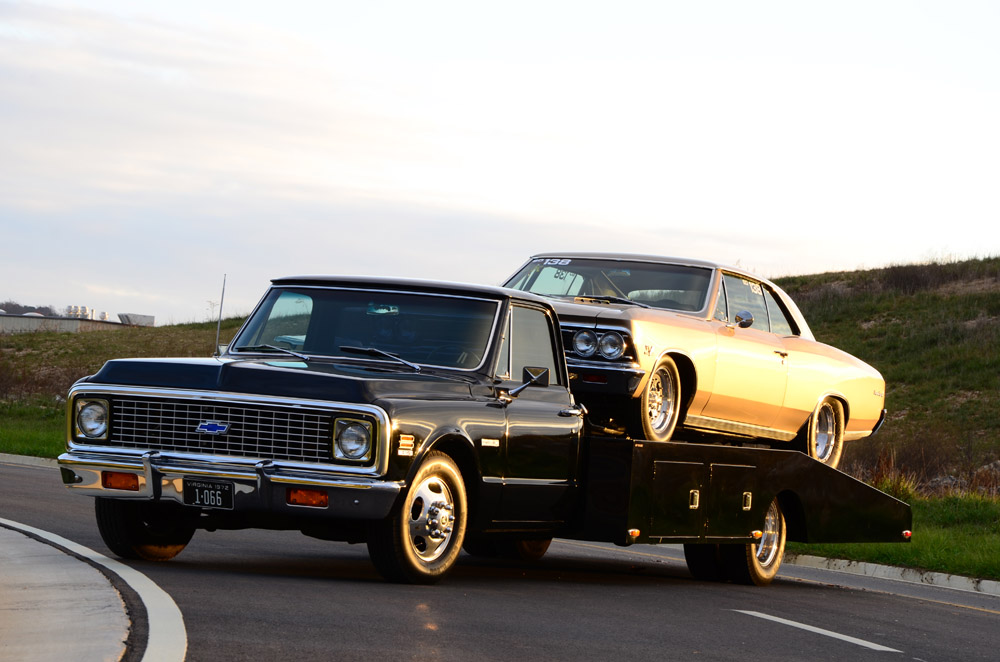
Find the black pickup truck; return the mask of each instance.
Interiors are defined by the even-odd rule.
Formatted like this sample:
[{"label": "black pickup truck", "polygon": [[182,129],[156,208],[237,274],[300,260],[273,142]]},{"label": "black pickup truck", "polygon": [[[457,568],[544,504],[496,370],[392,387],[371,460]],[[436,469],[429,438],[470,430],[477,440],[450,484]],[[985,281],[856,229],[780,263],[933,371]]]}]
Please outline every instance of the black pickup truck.
[{"label": "black pickup truck", "polygon": [[320,539],[366,543],[375,566],[389,580],[427,584],[444,577],[461,553],[538,559],[554,537],[617,543],[683,543],[689,568],[696,577],[766,585],[777,574],[786,541],[907,541],[911,524],[910,507],[798,452],[588,435],[585,410],[571,392],[557,318],[550,304],[535,295],[501,288],[396,279],[332,277],[277,278],[226,350],[211,359],[116,359],[74,385],[69,393],[67,451],[58,458],[64,484],[74,492],[95,497],[98,529],[110,550],[123,558],[169,560],[188,544],[196,530],[255,528],[291,529]]}]

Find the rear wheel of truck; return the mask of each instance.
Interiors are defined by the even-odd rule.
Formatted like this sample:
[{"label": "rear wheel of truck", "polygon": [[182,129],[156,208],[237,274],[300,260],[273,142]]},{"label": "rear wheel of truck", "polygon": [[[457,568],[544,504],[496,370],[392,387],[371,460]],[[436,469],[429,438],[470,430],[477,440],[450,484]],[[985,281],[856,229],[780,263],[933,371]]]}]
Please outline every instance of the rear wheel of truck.
[{"label": "rear wheel of truck", "polygon": [[454,564],[461,550],[466,528],[467,502],[465,487],[460,471],[451,458],[443,453],[431,451],[427,456],[415,476],[400,505],[385,519],[372,524],[367,544],[370,556],[377,570],[389,581],[425,584],[433,583],[444,577]]},{"label": "rear wheel of truck", "polygon": [[164,561],[172,559],[183,550],[193,536],[195,528],[186,514],[168,504],[161,504],[150,502],[110,499],[97,497],[95,501],[95,511],[99,532],[107,547],[119,557],[127,559],[141,559],[149,561]]},{"label": "rear wheel of truck", "polygon": [[756,544],[720,544],[720,557],[728,578],[736,583],[764,586],[770,584],[777,574],[783,559],[786,539],[786,529],[785,522],[778,500],[774,499],[771,503],[765,515],[761,537]]}]

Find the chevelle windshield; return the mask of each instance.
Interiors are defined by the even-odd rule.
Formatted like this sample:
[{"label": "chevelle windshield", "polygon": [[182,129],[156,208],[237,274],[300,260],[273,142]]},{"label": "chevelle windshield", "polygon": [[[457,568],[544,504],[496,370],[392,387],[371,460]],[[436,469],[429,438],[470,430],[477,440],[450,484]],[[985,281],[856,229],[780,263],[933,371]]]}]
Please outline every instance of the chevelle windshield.
[{"label": "chevelle windshield", "polygon": [[615,260],[552,258],[537,258],[526,265],[506,283],[507,287],[550,297],[592,297],[614,303],[622,299],[651,307],[683,311],[698,311],[705,307],[713,272],[709,268],[642,262],[630,262]]},{"label": "chevelle windshield", "polygon": [[297,353],[306,357],[321,356],[359,359],[367,357],[413,367],[420,365],[473,370],[481,365],[488,347],[499,307],[498,301],[468,297],[327,288],[291,287],[272,288],[229,349],[234,353],[247,352]]}]

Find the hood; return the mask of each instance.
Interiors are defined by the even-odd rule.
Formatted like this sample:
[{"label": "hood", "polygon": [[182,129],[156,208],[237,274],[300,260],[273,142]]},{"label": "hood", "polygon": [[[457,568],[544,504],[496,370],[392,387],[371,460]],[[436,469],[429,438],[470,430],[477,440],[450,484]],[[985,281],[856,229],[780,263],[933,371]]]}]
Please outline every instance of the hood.
[{"label": "hood", "polygon": [[671,319],[690,319],[692,314],[656,308],[646,308],[634,305],[611,303],[598,303],[588,304],[552,299],[551,301],[561,323],[581,325],[609,324],[628,327],[633,321],[648,320],[662,322]]},{"label": "hood", "polygon": [[118,359],[107,362],[97,373],[85,381],[92,383],[188,390],[237,393],[358,403],[370,403],[383,398],[405,397],[426,399],[471,397],[471,386],[476,380],[475,375],[443,375],[430,372],[417,373],[388,371],[384,368],[361,364],[320,362],[307,363],[295,360],[261,360],[191,359]]}]

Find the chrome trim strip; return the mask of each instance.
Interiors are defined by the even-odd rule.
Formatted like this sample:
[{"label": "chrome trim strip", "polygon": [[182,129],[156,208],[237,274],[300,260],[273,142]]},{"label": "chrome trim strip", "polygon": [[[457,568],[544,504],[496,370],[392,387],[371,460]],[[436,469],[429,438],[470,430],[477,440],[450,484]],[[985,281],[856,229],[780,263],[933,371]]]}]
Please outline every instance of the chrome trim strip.
[{"label": "chrome trim strip", "polygon": [[[276,461],[273,465],[291,469],[314,470],[316,466],[336,467],[337,473],[364,475],[384,475],[388,469],[391,422],[387,413],[382,408],[372,405],[272,396],[213,391],[201,391],[86,383],[72,385],[68,395],[69,402],[81,394],[97,393],[130,397],[145,397],[161,399],[199,400],[214,403],[237,403],[241,405],[272,406],[321,409],[332,413],[367,414],[377,419],[379,423],[376,462],[371,466],[359,466],[319,463],[314,464],[283,461]],[[109,454],[141,457],[147,450],[92,445],[76,443],[67,427],[67,448],[84,453]],[[222,456],[207,454],[168,452],[170,457],[238,466],[246,465],[253,466],[260,458],[242,459],[238,456]],[[334,442],[331,434],[331,451]]]},{"label": "chrome trim strip", "polygon": [[783,441],[792,441],[798,433],[790,433],[771,428],[700,416],[688,414],[682,422],[685,427],[690,427],[731,433],[761,438],[773,439]]}]

